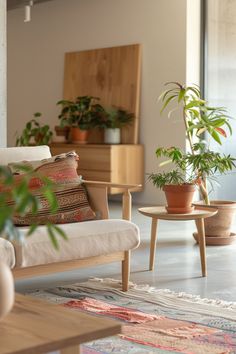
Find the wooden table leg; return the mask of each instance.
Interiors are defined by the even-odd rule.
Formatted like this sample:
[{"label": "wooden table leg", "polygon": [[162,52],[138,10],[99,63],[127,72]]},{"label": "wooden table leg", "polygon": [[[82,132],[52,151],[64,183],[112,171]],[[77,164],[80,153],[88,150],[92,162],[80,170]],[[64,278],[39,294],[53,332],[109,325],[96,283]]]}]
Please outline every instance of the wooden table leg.
[{"label": "wooden table leg", "polygon": [[124,291],[128,291],[129,284],[130,266],[130,251],[125,251],[125,257],[123,261],[122,262],[122,290]]},{"label": "wooden table leg", "polygon": [[79,354],[81,353],[80,349],[80,345],[78,345],[74,346],[65,348],[60,351],[61,354]]},{"label": "wooden table leg", "polygon": [[204,219],[202,218],[195,220],[195,221],[198,233],[198,238],[200,253],[201,261],[202,275],[204,278],[207,274],[206,263],[206,253],[205,238],[205,234]]},{"label": "wooden table leg", "polygon": [[155,255],[156,249],[157,231],[157,220],[156,218],[152,218],[151,233],[150,250],[149,268],[149,270],[153,270],[154,269]]}]

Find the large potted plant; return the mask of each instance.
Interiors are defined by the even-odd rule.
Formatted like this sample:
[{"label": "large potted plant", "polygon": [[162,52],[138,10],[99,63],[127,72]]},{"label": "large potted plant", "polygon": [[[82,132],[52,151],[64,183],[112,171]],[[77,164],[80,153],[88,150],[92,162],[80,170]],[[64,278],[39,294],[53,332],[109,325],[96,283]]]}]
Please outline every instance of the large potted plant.
[{"label": "large potted plant", "polygon": [[[235,159],[229,155],[223,155],[210,149],[210,138],[207,143],[197,142],[203,133],[207,133],[209,137],[215,140],[218,144],[222,144],[221,137],[227,138],[226,128],[231,134],[232,132],[228,116],[225,108],[209,106],[206,100],[202,99],[200,91],[197,86],[187,86],[176,83],[167,83],[172,86],[163,92],[160,97],[163,104],[161,111],[162,113],[172,101],[176,101],[182,108],[182,115],[185,127],[187,140],[189,144],[188,148],[190,152],[184,153],[177,149],[173,148],[169,149],[159,148],[157,151],[157,157],[165,156],[177,166],[177,171],[182,173],[182,178],[187,178],[187,182],[198,184],[202,200],[200,208],[204,208],[204,206],[218,208],[218,214],[206,221],[206,237],[218,236],[222,238],[230,236],[230,228],[236,209],[236,203],[231,201],[210,201],[209,196],[209,183],[211,179],[216,177],[217,173],[221,174],[233,169],[235,166]],[[156,186],[164,187],[160,185],[160,180],[163,175],[157,174],[151,174],[150,178]],[[175,110],[172,109],[167,116],[170,117]],[[178,184],[182,184],[184,180],[178,179]],[[168,185],[170,181],[166,180]],[[223,222],[225,218],[225,227]],[[187,177],[190,176],[190,181]]]},{"label": "large potted plant", "polygon": [[100,113],[104,108],[96,102],[100,99],[92,96],[78,96],[75,101],[65,100],[60,100],[57,104],[62,106],[61,112],[58,118],[59,118],[61,122],[60,125],[63,127],[70,126],[70,138],[73,143],[78,143],[83,144],[87,143],[90,129],[94,128],[97,124],[97,120]]}]

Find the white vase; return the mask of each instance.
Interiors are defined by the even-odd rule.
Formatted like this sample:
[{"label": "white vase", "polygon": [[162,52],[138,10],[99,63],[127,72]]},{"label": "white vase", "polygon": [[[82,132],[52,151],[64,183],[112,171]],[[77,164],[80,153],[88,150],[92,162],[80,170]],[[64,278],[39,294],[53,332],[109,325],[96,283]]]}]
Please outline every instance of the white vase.
[{"label": "white vase", "polygon": [[13,306],[14,302],[14,281],[12,273],[9,267],[4,262],[0,262],[0,320],[10,312]]},{"label": "white vase", "polygon": [[120,135],[120,128],[116,128],[112,129],[113,128],[107,128],[106,130],[105,128],[104,141],[105,143],[110,144],[120,144],[121,140]]}]

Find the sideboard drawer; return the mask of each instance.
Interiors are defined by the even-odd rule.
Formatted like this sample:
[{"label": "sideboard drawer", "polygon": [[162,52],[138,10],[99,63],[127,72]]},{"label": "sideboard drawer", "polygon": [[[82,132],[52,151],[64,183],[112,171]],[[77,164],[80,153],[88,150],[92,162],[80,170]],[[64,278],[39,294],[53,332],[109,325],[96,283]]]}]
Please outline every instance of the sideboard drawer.
[{"label": "sideboard drawer", "polygon": [[[83,179],[125,184],[143,184],[144,177],[143,156],[143,146],[138,144],[121,144],[117,145],[101,144],[74,144],[52,143],[50,148],[53,155],[71,151],[76,151],[80,158],[78,165],[78,174],[82,175]],[[121,190],[117,188],[113,188],[109,190],[110,194],[116,194],[121,192]],[[137,187],[135,191],[141,191],[143,187]]]},{"label": "sideboard drawer", "polygon": [[111,182],[111,173],[108,171],[100,171],[84,170],[79,167],[78,170],[78,174],[82,176],[84,180],[94,180],[106,182]]},{"label": "sideboard drawer", "polygon": [[98,149],[95,147],[83,148],[79,147],[75,149],[80,158],[79,163],[80,168],[85,170],[102,171],[110,171],[111,169],[111,158],[110,149],[108,148],[101,149],[103,148]]},{"label": "sideboard drawer", "polygon": [[110,146],[106,145],[101,145],[89,144],[83,145],[73,144],[53,143],[50,147],[51,151],[53,155],[57,155],[65,152],[74,151],[78,154],[80,158],[79,162],[79,166],[81,169],[110,171],[111,165],[111,159]]}]

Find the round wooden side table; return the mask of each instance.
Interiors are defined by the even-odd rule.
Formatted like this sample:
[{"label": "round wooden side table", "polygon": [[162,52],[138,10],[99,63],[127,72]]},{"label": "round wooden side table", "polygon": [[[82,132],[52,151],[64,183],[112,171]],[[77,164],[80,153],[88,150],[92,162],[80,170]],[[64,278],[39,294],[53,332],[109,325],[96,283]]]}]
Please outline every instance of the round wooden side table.
[{"label": "round wooden side table", "polygon": [[144,215],[152,218],[151,231],[150,253],[149,266],[149,270],[153,270],[154,268],[155,255],[157,236],[157,228],[158,220],[179,221],[184,221],[193,220],[195,221],[198,233],[198,237],[200,254],[201,261],[202,275],[204,278],[207,274],[206,263],[205,234],[204,219],[215,215],[219,210],[210,208],[206,209],[196,208],[193,212],[186,214],[171,214],[167,213],[166,208],[161,206],[159,207],[144,207],[137,210]]}]

